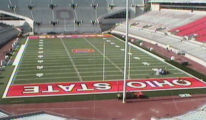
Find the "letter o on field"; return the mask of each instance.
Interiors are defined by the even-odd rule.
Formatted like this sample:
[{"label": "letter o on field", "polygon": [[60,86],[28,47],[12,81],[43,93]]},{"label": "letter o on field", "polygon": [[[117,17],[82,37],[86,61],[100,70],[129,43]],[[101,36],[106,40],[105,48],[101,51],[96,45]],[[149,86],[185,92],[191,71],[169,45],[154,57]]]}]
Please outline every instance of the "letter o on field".
[{"label": "letter o on field", "polygon": [[142,82],[128,82],[127,85],[128,87],[135,88],[145,88],[146,86],[146,84]]},{"label": "letter o on field", "polygon": [[191,82],[186,80],[181,80],[184,82],[179,82],[179,80],[173,80],[172,83],[176,85],[185,86],[189,86],[193,84]]}]

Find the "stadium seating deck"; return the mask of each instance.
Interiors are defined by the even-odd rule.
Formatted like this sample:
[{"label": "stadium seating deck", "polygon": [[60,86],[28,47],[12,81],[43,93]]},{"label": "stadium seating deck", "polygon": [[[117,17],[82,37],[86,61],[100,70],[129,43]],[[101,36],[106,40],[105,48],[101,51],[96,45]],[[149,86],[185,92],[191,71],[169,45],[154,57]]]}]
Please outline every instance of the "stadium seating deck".
[{"label": "stadium seating deck", "polygon": [[[196,39],[197,39],[202,42],[206,42],[206,30],[204,29],[206,26],[206,19],[205,14],[200,13],[193,13],[185,11],[180,11],[166,10],[163,10],[159,11],[151,11],[132,20],[129,22],[133,25],[130,28],[130,34],[133,35],[148,39],[157,43],[158,43],[171,46],[171,47],[189,54],[204,61],[206,61],[206,57],[205,53],[206,51],[206,47],[203,45],[195,44],[194,42],[190,41],[185,41],[180,37],[176,37],[172,35],[165,35],[168,31],[176,33],[178,29],[178,31],[177,35],[183,36],[188,35],[195,35]],[[117,26],[114,30],[114,31],[118,31],[124,33],[125,31],[125,23],[121,24],[123,25]],[[160,31],[157,30],[160,29]]]},{"label": "stadium seating deck", "polygon": [[[160,27],[164,27],[168,29],[166,30],[170,30],[180,26],[184,25],[200,18],[204,16],[204,14],[194,14],[190,12],[184,11],[180,11],[176,12],[171,10],[162,10],[160,11],[151,11],[147,13],[135,18],[135,19],[130,22],[132,23],[139,22],[141,24],[148,24],[153,26],[157,26],[157,28]],[[166,21],[168,22],[165,22]]]},{"label": "stadium seating deck", "polygon": [[[106,14],[113,12],[113,11],[123,9],[125,6],[125,1],[123,0],[119,0],[118,2],[111,0],[83,0],[85,1],[79,0],[46,0],[36,0],[35,2],[30,0],[17,0],[9,2],[8,0],[2,0],[1,2],[0,9],[9,12],[14,13],[28,17],[32,19],[36,22],[41,23],[38,25],[34,24],[36,28],[33,30],[37,33],[54,32],[59,33],[63,32],[72,33],[74,32],[83,33],[86,31],[88,33],[92,32],[97,33],[101,32],[101,29],[99,25],[94,25],[90,22],[93,21],[97,21],[97,18]],[[142,1],[136,0],[134,0],[129,3],[132,4],[143,4]],[[74,20],[81,21],[81,24],[75,26]],[[54,26],[58,28],[55,28],[51,23],[51,21],[56,21],[57,25]],[[98,5],[96,9],[92,7],[92,4]],[[115,6],[112,10],[109,6],[109,5],[113,5]],[[51,4],[55,6],[54,7],[53,9],[49,7]],[[78,5],[74,8],[72,8],[72,4]],[[29,6],[33,6],[30,9]],[[14,9],[10,8],[13,7]],[[90,29],[93,28],[93,30]]]},{"label": "stadium seating deck", "polygon": [[[151,40],[151,41],[165,45],[168,45],[172,47],[181,51],[183,51],[191,55],[203,60],[204,61],[206,61],[206,56],[205,51],[206,53],[206,47],[198,44],[194,44],[193,42],[189,41],[182,41],[182,39],[181,38],[177,38],[172,36],[168,36],[160,33],[158,32],[153,32],[143,29],[139,29],[131,27],[129,32],[130,32],[131,35],[139,36],[139,37]],[[114,31],[116,31],[124,33],[125,31],[125,25],[123,24],[114,29]]]},{"label": "stadium seating deck", "polygon": [[176,32],[178,36],[190,36],[194,35],[197,36],[197,40],[201,42],[206,42],[206,36],[205,38],[206,32],[206,17],[204,17],[188,24],[184,25],[180,27],[174,28],[176,29],[171,30],[171,32]]}]

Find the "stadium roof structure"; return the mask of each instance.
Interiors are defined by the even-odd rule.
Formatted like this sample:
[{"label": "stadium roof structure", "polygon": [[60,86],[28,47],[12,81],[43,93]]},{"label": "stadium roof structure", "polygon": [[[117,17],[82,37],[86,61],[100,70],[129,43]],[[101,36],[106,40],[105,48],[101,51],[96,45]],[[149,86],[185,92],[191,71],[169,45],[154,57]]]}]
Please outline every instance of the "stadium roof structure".
[{"label": "stadium roof structure", "polygon": [[206,3],[206,0],[151,0],[148,2],[155,3]]}]

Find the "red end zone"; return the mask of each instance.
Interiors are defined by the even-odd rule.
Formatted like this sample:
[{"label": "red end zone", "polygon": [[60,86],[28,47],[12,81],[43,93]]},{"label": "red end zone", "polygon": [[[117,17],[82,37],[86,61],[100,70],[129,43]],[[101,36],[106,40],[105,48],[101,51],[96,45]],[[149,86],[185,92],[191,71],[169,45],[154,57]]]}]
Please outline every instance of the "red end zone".
[{"label": "red end zone", "polygon": [[[106,81],[102,82],[101,81],[97,82],[78,82],[58,83],[37,84],[19,85],[14,85],[10,86],[10,87],[7,94],[7,98],[14,97],[27,97],[48,96],[70,95],[91,94],[96,94],[111,93],[122,92],[123,90],[123,81]],[[204,88],[206,87],[206,83],[197,79],[189,77],[185,78],[174,78],[154,79],[134,80],[128,80],[127,83],[127,91],[131,92],[140,91],[148,91],[169,90],[187,89],[200,88]]]}]

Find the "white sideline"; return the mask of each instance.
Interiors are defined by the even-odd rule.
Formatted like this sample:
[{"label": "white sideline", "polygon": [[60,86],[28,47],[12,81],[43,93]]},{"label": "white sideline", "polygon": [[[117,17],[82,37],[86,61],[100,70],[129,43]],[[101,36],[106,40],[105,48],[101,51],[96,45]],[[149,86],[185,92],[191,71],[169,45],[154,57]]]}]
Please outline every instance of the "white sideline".
[{"label": "white sideline", "polygon": [[13,63],[14,66],[18,65],[23,54],[23,52],[25,48],[25,43],[23,46],[22,44],[17,54]]},{"label": "white sideline", "polygon": [[13,64],[15,67],[7,84],[6,88],[2,97],[2,98],[6,98],[6,96],[8,92],[8,90],[11,84],[16,73],[16,71],[19,65],[19,63],[23,55],[25,49],[28,43],[29,38],[27,36],[27,39],[25,43],[26,44],[21,45],[21,47],[19,51],[18,52]]}]

